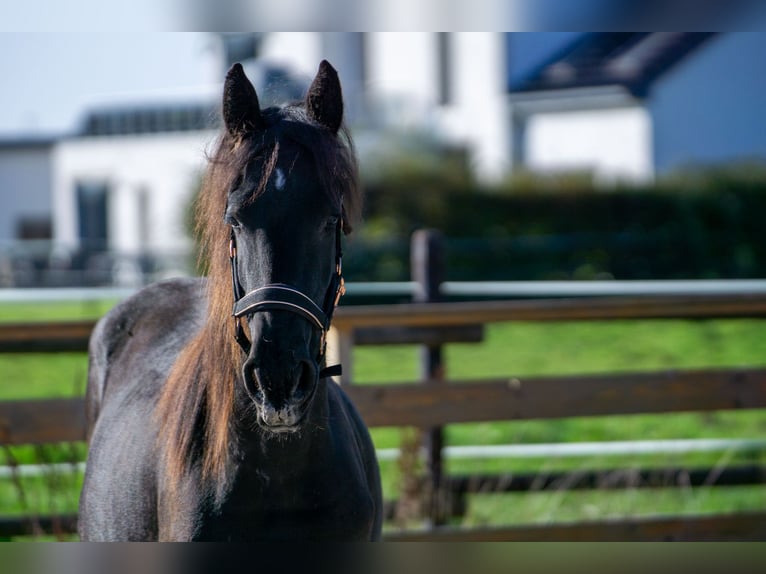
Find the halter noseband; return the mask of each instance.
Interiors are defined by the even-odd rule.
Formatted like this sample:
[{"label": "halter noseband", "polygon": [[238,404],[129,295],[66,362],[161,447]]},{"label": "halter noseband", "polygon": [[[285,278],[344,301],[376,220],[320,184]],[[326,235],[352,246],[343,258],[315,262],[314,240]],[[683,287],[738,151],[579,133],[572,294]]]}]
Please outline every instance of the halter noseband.
[{"label": "halter noseband", "polygon": [[[231,230],[229,250],[234,298],[233,316],[235,325],[235,339],[245,353],[249,355],[251,344],[241,325],[240,318],[260,311],[283,310],[295,313],[307,320],[321,332],[320,351],[316,361],[321,365],[324,360],[326,352],[326,337],[335,309],[345,292],[345,285],[342,273],[342,249],[341,240],[343,221],[341,217],[336,227],[336,260],[335,270],[325,296],[323,307],[319,307],[312,299],[297,288],[288,284],[276,283],[269,284],[256,288],[245,294],[238,276],[237,249],[234,229]],[[320,369],[319,378],[341,375],[341,365],[334,365]]]}]

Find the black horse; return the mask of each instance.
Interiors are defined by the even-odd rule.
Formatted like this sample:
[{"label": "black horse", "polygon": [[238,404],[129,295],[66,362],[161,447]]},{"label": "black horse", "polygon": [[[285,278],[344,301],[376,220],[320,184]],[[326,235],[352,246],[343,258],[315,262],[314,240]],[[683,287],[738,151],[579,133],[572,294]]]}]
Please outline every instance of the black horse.
[{"label": "black horse", "polygon": [[325,335],[342,290],[341,235],[349,232],[360,203],[356,163],[350,138],[342,126],[343,102],[337,72],[323,61],[303,103],[261,110],[255,90],[238,63],[227,74],[223,97],[224,129],[206,175],[197,208],[203,254],[208,267],[207,279],[175,280],[149,286],[121,304],[99,322],[91,339],[87,395],[90,450],[80,504],[79,533],[83,540],[239,540],[299,539],[374,540],[381,536],[382,507],[379,472],[372,442],[361,418],[341,388],[327,377],[334,370],[324,364]]}]

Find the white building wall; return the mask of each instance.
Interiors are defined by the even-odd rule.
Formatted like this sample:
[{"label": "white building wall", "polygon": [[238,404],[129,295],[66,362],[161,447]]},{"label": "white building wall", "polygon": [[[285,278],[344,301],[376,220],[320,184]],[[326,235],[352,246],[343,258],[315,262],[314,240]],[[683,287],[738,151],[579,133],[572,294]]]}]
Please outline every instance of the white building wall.
[{"label": "white building wall", "polygon": [[528,168],[537,171],[591,171],[598,181],[608,181],[619,180],[646,181],[653,177],[651,117],[643,107],[633,107],[598,110],[540,113],[530,116],[527,121],[525,135],[525,163]]},{"label": "white building wall", "polygon": [[325,58],[338,70],[346,99],[354,103],[362,91],[376,104],[376,112],[382,106],[385,112],[391,114],[387,119],[399,124],[417,123],[423,119],[422,111],[435,105],[437,97],[436,35],[432,33],[405,33],[383,32],[375,33],[299,32],[276,32],[265,35],[259,56],[264,60],[287,68],[309,80],[315,76],[320,61]]},{"label": "white building wall", "polygon": [[499,33],[473,32],[450,33],[452,62],[451,87],[453,100],[443,111],[442,119],[445,135],[452,141],[465,144],[469,147],[473,167],[479,179],[494,180],[504,176],[510,168],[510,120],[507,97],[504,35]]},{"label": "white building wall", "polygon": [[405,98],[435,105],[437,98],[437,42],[435,33],[421,32],[377,32],[368,34],[368,89],[376,94],[397,98]]},{"label": "white building wall", "polygon": [[367,34],[367,91],[379,110],[386,114],[386,120],[390,123],[403,127],[413,127],[427,124],[438,101],[438,67],[436,34],[423,32],[377,32]]},{"label": "white building wall", "polygon": [[[158,254],[180,252],[188,249],[191,244],[184,225],[184,219],[196,183],[206,164],[206,151],[215,137],[214,132],[205,132],[81,138],[62,141],[54,152],[54,240],[58,248],[66,250],[77,249],[78,243],[77,183],[89,181],[108,184],[108,241],[110,250],[122,254],[138,254],[144,247]],[[146,221],[141,223],[140,195],[143,191],[148,194]],[[141,238],[141,229],[146,229],[148,237]]]},{"label": "white building wall", "polygon": [[284,65],[310,79],[315,74],[319,60],[326,58],[338,69],[347,101],[350,120],[355,120],[354,112],[362,107],[364,98],[373,117],[366,119],[379,125],[406,130],[413,129],[430,131],[442,136],[451,142],[467,146],[477,175],[483,179],[497,179],[510,169],[510,134],[506,80],[507,76],[505,35],[501,33],[475,32],[449,33],[449,58],[452,100],[444,106],[440,102],[438,35],[433,32],[366,32],[363,38],[357,33],[280,33],[267,34],[260,53],[264,59]]},{"label": "white building wall", "polygon": [[280,64],[297,73],[310,78],[315,74],[320,60],[321,46],[321,32],[273,32],[265,35],[260,50],[260,56],[275,64]]},{"label": "white building wall", "polygon": [[260,51],[260,60],[286,68],[303,79],[307,87],[317,72],[319,62],[324,59],[328,60],[338,72],[344,93],[346,122],[352,122],[358,118],[364,106],[364,73],[365,65],[364,34],[357,32],[276,32],[265,35]]}]

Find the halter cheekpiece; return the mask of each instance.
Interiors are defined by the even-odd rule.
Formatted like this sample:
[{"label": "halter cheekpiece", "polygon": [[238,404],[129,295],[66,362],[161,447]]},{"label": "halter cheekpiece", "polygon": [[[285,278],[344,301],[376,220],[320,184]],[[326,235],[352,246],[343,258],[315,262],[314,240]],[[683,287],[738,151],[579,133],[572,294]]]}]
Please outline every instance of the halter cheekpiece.
[{"label": "halter cheekpiece", "polygon": [[[239,280],[238,271],[236,238],[233,228],[230,235],[229,251],[234,299],[233,315],[235,326],[234,338],[246,354],[250,352],[251,344],[245,333],[240,321],[241,317],[262,311],[281,310],[292,312],[299,315],[308,321],[321,332],[320,352],[316,360],[321,365],[324,361],[326,353],[326,337],[335,310],[341,298],[345,293],[345,284],[342,274],[342,248],[341,241],[343,222],[341,217],[336,225],[335,250],[335,269],[321,307],[310,297],[297,288],[288,284],[278,283],[267,284],[245,293]],[[322,368],[319,373],[319,378],[342,375],[341,364]]]}]

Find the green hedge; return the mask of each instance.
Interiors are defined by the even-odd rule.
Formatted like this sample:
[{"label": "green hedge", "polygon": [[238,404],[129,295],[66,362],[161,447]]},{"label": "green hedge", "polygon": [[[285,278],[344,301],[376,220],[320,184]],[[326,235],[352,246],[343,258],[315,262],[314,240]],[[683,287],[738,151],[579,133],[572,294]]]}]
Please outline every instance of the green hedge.
[{"label": "green hedge", "polygon": [[457,280],[591,279],[595,278],[642,279],[766,278],[766,164],[756,163],[718,167],[667,177],[655,185],[643,187],[593,187],[588,173],[541,177],[522,174],[493,187],[481,186],[472,180],[464,156],[424,157],[415,152],[365,174],[365,219],[350,239],[343,264],[349,281],[404,281],[409,279],[409,236],[420,228],[439,228],[448,239],[448,279]]},{"label": "green hedge", "polygon": [[408,280],[408,237],[414,230],[427,227],[440,229],[448,238],[449,278],[453,280],[602,278],[629,279],[734,278],[766,277],[766,178],[735,176],[678,179],[647,188],[603,189],[579,183],[551,189],[482,188],[465,181],[420,177],[393,179],[367,185],[366,214],[360,237],[351,244],[347,272],[351,280]]}]

